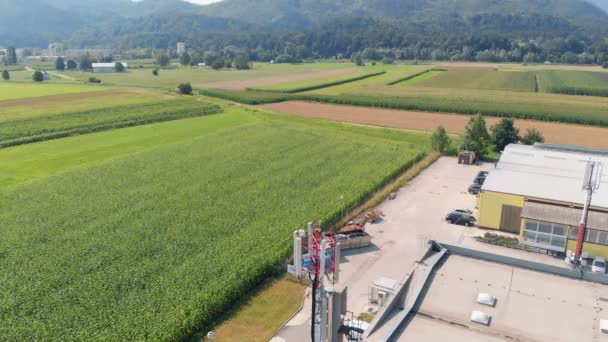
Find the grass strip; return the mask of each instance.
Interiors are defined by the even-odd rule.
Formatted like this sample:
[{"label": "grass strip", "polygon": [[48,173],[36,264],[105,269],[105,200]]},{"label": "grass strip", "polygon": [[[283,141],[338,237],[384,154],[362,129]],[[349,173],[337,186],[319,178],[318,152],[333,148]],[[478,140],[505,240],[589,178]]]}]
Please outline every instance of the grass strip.
[{"label": "grass strip", "polygon": [[384,71],[370,73],[350,78],[338,80],[331,82],[324,83],[302,87],[281,90],[277,90],[258,88],[249,88],[246,90],[255,91],[259,91],[277,93],[297,93],[315,90],[339,85],[357,81],[381,75],[387,73]]}]

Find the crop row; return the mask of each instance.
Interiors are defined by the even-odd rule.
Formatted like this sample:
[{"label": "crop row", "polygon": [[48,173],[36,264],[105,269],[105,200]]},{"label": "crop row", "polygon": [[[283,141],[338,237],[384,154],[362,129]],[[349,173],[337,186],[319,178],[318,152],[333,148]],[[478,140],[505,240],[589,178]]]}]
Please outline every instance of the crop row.
[{"label": "crop row", "polygon": [[[340,209],[339,197],[344,193],[348,206],[360,200],[428,150],[429,143],[427,135],[344,126],[295,118],[270,116],[254,123],[225,130],[221,135],[207,134],[188,141],[118,159],[92,167],[78,169],[0,192],[0,272],[3,276],[0,292],[0,340],[105,340],[109,341],[178,340],[210,325],[266,277],[281,269],[290,249],[291,231],[313,219],[329,221]],[[366,160],[356,167],[346,167],[353,160]]]},{"label": "crop row", "polygon": [[337,104],[407,110],[414,110],[434,112],[443,112],[461,114],[475,114],[479,113],[489,116],[528,119],[600,126],[608,126],[608,116],[580,113],[556,113],[548,111],[544,107],[531,104],[522,104],[515,101],[509,102],[481,102],[470,100],[463,100],[457,97],[441,96],[428,96],[414,97],[410,96],[349,94],[330,96],[310,94],[285,94],[279,95],[275,93],[227,90],[202,90],[201,94],[237,102],[254,105],[294,100],[320,102]]},{"label": "crop row", "polygon": [[140,104],[119,106],[88,111],[42,116],[19,120],[0,122],[0,147],[6,147],[88,133],[138,125],[220,113],[222,109],[218,105],[206,103],[191,99],[176,99]]},{"label": "crop row", "polygon": [[259,91],[279,93],[297,93],[315,90],[339,85],[343,84],[357,81],[381,75],[387,73],[384,71],[379,71],[381,72],[376,72],[343,79],[334,80],[334,81],[293,88],[279,89],[251,88],[247,90],[255,91]]},{"label": "crop row", "polygon": [[608,97],[608,83],[605,89],[597,88],[572,87],[547,87],[546,92],[558,94],[572,95],[593,96],[604,97]]},{"label": "crop row", "polygon": [[433,71],[445,71],[445,69],[437,69],[433,68],[433,69],[424,70],[420,72],[416,73],[400,78],[391,81],[387,83],[385,84],[387,85],[395,85],[399,83],[407,81]]}]

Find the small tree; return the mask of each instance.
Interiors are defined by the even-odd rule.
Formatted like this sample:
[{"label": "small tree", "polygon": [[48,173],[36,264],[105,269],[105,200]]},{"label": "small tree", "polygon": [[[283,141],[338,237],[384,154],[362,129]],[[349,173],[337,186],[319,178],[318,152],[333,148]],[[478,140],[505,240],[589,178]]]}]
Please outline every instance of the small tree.
[{"label": "small tree", "polygon": [[487,130],[486,126],[486,122],[481,114],[476,114],[478,115],[472,116],[465,128],[465,133],[462,144],[461,149],[467,150],[475,152],[478,156],[482,157],[485,153],[490,141],[490,136]]},{"label": "small tree", "polygon": [[218,70],[223,68],[224,66],[224,62],[223,58],[219,58],[215,59],[211,65],[211,66],[214,70]]},{"label": "small tree", "polygon": [[80,69],[83,70],[91,70],[93,61],[88,53],[87,54],[80,56],[79,63]]},{"label": "small tree", "polygon": [[7,81],[10,80],[10,75],[9,71],[5,70],[3,70],[2,75],[3,80]]},{"label": "small tree", "polygon": [[68,70],[75,70],[77,67],[77,63],[73,60],[68,60],[66,66]]},{"label": "small tree", "polygon": [[193,94],[192,93],[192,87],[190,83],[182,83],[178,85],[178,89],[180,94],[189,95]]},{"label": "small tree", "polygon": [[445,152],[449,147],[451,143],[449,137],[445,128],[441,125],[436,128],[436,129],[432,135],[431,139],[432,147],[435,151],[441,152]]},{"label": "small tree", "polygon": [[191,56],[187,53],[183,53],[180,57],[180,63],[181,65],[186,66],[190,64],[191,60]]},{"label": "small tree", "polygon": [[520,140],[523,144],[528,145],[532,145],[537,142],[542,143],[545,141],[543,134],[538,130],[534,128],[532,128],[526,130],[526,135],[522,136]]},{"label": "small tree", "polygon": [[56,70],[61,71],[65,70],[66,65],[65,64],[64,59],[62,57],[58,57],[55,62]]},{"label": "small tree", "polygon": [[153,76],[158,76],[159,74],[159,73],[158,69],[153,69],[152,72]]},{"label": "small tree", "polygon": [[519,130],[514,127],[514,123],[513,119],[503,118],[499,123],[492,127],[492,142],[494,145],[494,150],[497,152],[503,151],[507,145],[517,143],[518,141]]},{"label": "small tree", "polygon": [[249,57],[247,53],[238,53],[235,58],[233,64],[234,62],[234,67],[238,70],[242,70],[249,69],[251,68],[250,63]]},{"label": "small tree", "polygon": [[44,80],[44,76],[42,72],[38,71],[35,71],[32,76],[33,81],[38,82],[42,82]]},{"label": "small tree", "polygon": [[125,69],[124,65],[120,62],[116,62],[115,64],[115,68],[116,72],[117,72],[121,73],[125,71]]},{"label": "small tree", "polygon": [[157,57],[157,64],[162,67],[164,67],[168,66],[170,62],[170,58],[166,54],[162,54]]},{"label": "small tree", "polygon": [[384,58],[382,61],[383,64],[394,64],[394,59],[390,58]]}]

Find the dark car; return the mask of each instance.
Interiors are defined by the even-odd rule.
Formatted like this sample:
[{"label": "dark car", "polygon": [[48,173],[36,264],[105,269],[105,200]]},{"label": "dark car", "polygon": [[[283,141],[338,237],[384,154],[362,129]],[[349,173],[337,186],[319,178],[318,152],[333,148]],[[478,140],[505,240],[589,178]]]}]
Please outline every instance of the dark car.
[{"label": "dark car", "polygon": [[486,177],[488,175],[489,171],[480,171],[477,175],[477,177]]},{"label": "dark car", "polygon": [[482,185],[477,183],[469,186],[468,191],[471,194],[478,195],[481,190]]},{"label": "dark car", "polygon": [[452,224],[463,225],[468,227],[474,225],[476,221],[474,217],[467,213],[457,212],[451,212],[446,216],[445,220],[450,223]]},{"label": "dark car", "polygon": [[484,182],[486,178],[485,174],[484,176],[478,176],[475,178],[473,183],[476,184],[483,185]]}]

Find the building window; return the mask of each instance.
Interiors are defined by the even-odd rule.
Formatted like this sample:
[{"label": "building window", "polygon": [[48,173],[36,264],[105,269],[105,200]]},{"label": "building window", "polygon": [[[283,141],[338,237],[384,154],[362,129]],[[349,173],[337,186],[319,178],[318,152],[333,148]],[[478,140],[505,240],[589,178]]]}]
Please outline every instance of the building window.
[{"label": "building window", "polygon": [[[592,229],[585,229],[585,237],[584,242],[608,246],[608,232]],[[570,230],[569,239],[573,240],[577,240],[578,236],[578,227],[574,227]]]},{"label": "building window", "polygon": [[524,240],[524,244],[540,248],[557,251],[565,251],[567,240],[568,226],[540,221],[526,219],[525,221],[523,234]]}]

